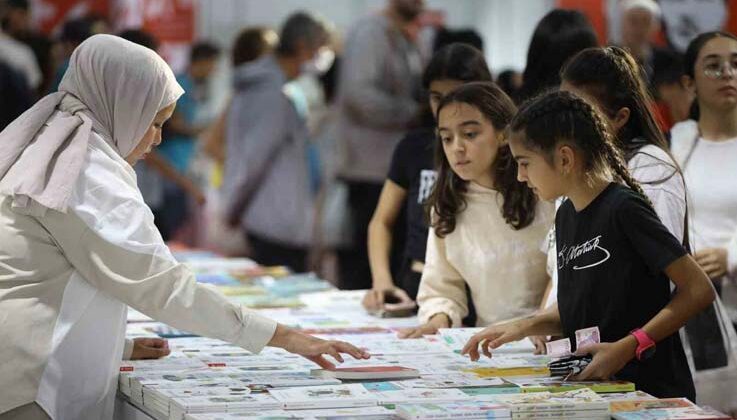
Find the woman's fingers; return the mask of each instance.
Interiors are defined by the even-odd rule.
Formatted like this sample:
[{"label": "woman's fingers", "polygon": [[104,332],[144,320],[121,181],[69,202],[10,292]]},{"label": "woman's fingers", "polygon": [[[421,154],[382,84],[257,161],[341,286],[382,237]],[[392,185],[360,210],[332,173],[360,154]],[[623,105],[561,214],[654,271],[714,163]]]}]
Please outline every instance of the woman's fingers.
[{"label": "woman's fingers", "polygon": [[482,350],[484,355],[485,355],[489,358],[493,357],[489,348],[491,342],[488,340],[484,340],[481,345]]},{"label": "woman's fingers", "polygon": [[333,345],[339,352],[348,354],[357,359],[365,359],[370,358],[370,354],[367,352],[349,343],[340,341],[336,341]]},{"label": "woman's fingers", "polygon": [[330,362],[321,355],[317,355],[319,356],[311,356],[306,358],[310,360],[317,364],[322,368],[328,370],[333,370],[337,367],[332,363]]}]

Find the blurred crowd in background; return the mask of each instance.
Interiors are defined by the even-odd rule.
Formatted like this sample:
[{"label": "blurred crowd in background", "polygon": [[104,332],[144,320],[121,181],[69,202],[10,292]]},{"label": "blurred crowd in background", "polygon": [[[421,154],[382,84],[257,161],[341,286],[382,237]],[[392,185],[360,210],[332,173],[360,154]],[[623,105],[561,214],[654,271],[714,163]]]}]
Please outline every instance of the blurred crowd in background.
[{"label": "blurred crowd in background", "polygon": [[[409,129],[434,125],[421,75],[433,52],[457,41],[484,50],[484,38],[475,27],[447,27],[442,8],[428,8],[422,0],[373,1],[374,10],[355,18],[355,22],[341,32],[318,11],[291,11],[279,27],[245,26],[228,46],[197,37],[193,21],[198,5],[190,1],[141,1],[99,6],[98,2],[2,0],[0,4],[2,27],[0,34],[0,130],[42,96],[57,89],[73,49],[92,34],[113,33],[162,53],[173,65],[186,92],[164,130],[162,144],[136,167],[140,189],[165,240],[211,249],[230,255],[247,255],[264,264],[286,264],[299,271],[314,270],[343,288],[371,288],[367,248],[367,233],[397,142]],[[695,11],[681,8],[677,17],[666,18],[666,1],[626,0],[618,1],[544,1],[550,10],[533,30],[524,69],[498,69],[493,79],[517,102],[560,84],[559,69],[572,55],[590,46],[617,44],[627,48],[639,62],[656,102],[663,131],[688,118],[693,97],[680,81],[684,73],[681,38],[707,30],[722,29],[731,22],[731,2],[711,1],[722,15],[707,22],[687,19]],[[182,19],[148,24],[134,16],[153,7],[183,9],[190,28],[182,40],[170,35]],[[403,223],[397,223],[393,232],[391,267],[395,272],[405,263]],[[227,77],[229,90],[224,100],[213,93],[216,79]],[[58,15],[54,23],[41,25],[33,17],[46,12]],[[602,16],[617,29],[601,30]],[[607,39],[607,33],[618,33],[616,41]],[[674,29],[667,26],[674,19],[681,24]],[[592,15],[592,4],[604,11]]]}]

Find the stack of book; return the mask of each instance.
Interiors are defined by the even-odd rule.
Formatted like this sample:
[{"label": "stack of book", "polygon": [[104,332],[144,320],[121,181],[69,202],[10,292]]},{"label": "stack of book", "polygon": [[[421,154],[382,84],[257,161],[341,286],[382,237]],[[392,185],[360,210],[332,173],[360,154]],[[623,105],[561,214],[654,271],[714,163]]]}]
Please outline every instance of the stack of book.
[{"label": "stack of book", "polygon": [[281,409],[284,404],[268,394],[262,393],[258,394],[225,395],[176,397],[170,399],[170,407],[169,420],[183,420],[186,414],[198,413],[229,412],[237,412],[247,410],[262,410]]},{"label": "stack of book", "polygon": [[615,393],[632,392],[636,390],[634,383],[625,381],[565,381],[561,378],[546,378],[515,378],[510,381],[518,386],[521,393],[538,392],[558,392],[569,391],[578,389],[587,388],[597,393]]},{"label": "stack of book", "polygon": [[268,392],[277,400],[284,404],[285,409],[308,409],[353,407],[376,406],[378,403],[377,396],[373,393],[369,392],[365,387],[360,384],[346,384],[342,385],[307,387],[296,388],[274,389]]},{"label": "stack of book", "polygon": [[501,395],[491,396],[490,400],[507,405],[510,409],[513,419],[545,418],[550,419],[585,419],[594,420],[599,419],[606,420],[610,419],[610,402],[606,400],[591,390],[585,388],[576,390],[556,393],[545,392],[510,395]]},{"label": "stack of book", "polygon": [[507,405],[489,402],[476,402],[471,401],[467,402],[438,404],[411,404],[399,405],[397,408],[397,414],[400,418],[408,420],[463,419],[511,419],[511,410]]},{"label": "stack of book", "polygon": [[647,399],[615,401],[611,401],[611,409],[614,419],[619,420],[664,420],[668,419],[695,420],[730,420],[731,417],[711,409],[699,407],[690,401],[684,398],[672,398],[668,399]]}]

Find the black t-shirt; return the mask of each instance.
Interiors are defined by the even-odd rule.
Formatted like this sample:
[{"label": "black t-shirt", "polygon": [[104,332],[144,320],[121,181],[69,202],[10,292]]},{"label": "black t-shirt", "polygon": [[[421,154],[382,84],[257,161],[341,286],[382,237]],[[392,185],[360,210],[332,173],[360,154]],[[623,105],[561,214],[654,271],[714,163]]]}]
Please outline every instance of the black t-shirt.
[{"label": "black t-shirt", "polygon": [[[575,330],[598,325],[602,342],[614,342],[624,337],[634,329],[642,327],[667,305],[671,298],[670,281],[662,270],[686,253],[679,241],[663,226],[654,210],[634,191],[620,184],[612,183],[584,209],[577,213],[570,199],[564,202],[556,215],[557,262],[559,283],[558,288],[558,303],[564,335],[575,344]],[[677,333],[657,343],[656,352],[650,359],[641,362],[634,359],[616,375],[617,379],[632,381],[640,389],[659,397],[678,397],[695,398],[695,390],[681,341]]]},{"label": "black t-shirt", "polygon": [[429,196],[436,180],[436,171],[434,170],[433,151],[435,135],[434,130],[430,128],[424,128],[411,131],[401,140],[394,151],[389,172],[388,179],[407,190],[406,209],[407,236],[405,248],[405,257],[412,260],[424,261],[428,232],[428,227],[425,221],[423,205]]}]

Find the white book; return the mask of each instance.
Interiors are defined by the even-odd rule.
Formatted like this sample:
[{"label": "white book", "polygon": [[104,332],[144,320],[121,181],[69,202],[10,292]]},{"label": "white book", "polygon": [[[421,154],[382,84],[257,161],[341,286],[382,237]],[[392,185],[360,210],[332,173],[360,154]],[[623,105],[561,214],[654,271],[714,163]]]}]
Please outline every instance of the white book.
[{"label": "white book", "polygon": [[237,409],[274,409],[283,408],[283,404],[272,396],[265,393],[260,394],[227,395],[211,396],[198,396],[176,397],[171,399],[170,404],[173,411],[176,408],[184,412],[200,412],[213,411],[211,412],[233,411]]},{"label": "white book", "polygon": [[275,388],[306,386],[335,385],[341,384],[340,380],[333,378],[318,378],[310,376],[308,372],[283,372],[279,373],[262,373],[249,375],[247,374],[235,374],[230,377],[245,384],[256,385],[266,385]]},{"label": "white book", "polygon": [[145,402],[148,395],[151,399],[168,400],[174,398],[184,398],[198,396],[234,396],[247,395],[251,393],[251,388],[235,386],[233,387],[204,387],[184,388],[162,389],[144,389],[144,400]]},{"label": "white book", "polygon": [[392,404],[425,403],[435,403],[456,402],[469,400],[472,398],[458,389],[426,389],[406,389],[391,391],[376,392],[379,404]]},{"label": "white book", "polygon": [[366,388],[359,384],[351,384],[347,385],[321,386],[314,387],[293,388],[270,390],[269,393],[284,404],[286,409],[334,408],[370,406],[377,405],[377,400],[375,395],[366,390]]},{"label": "white book", "polygon": [[344,420],[348,419],[375,420],[395,420],[395,410],[379,406],[367,406],[369,407],[345,408],[335,408],[315,410],[302,410],[290,411],[288,412],[300,417],[298,418],[307,418],[311,420]]},{"label": "white book", "polygon": [[611,393],[605,393],[599,394],[602,398],[608,401],[613,402],[621,401],[646,400],[656,400],[657,398],[643,391],[636,391],[629,392]]},{"label": "white book", "polygon": [[409,355],[424,355],[436,353],[440,354],[444,353],[448,353],[447,347],[443,344],[439,342],[428,341],[423,338],[417,339],[400,339],[395,337],[390,338],[360,342],[362,348],[364,348],[373,355],[398,355],[402,354]]},{"label": "white book", "polygon": [[[301,372],[308,373],[311,369],[307,364],[302,366],[291,364],[285,364],[276,362],[262,365],[248,366],[235,366],[231,368],[234,370],[246,374],[269,374],[286,373]],[[310,366],[314,366],[312,363]]]},{"label": "white book", "polygon": [[707,420],[728,420],[732,417],[708,408],[693,407],[691,408],[665,408],[659,409],[655,408],[636,411],[615,413],[612,417],[616,420],[667,420],[671,419],[684,420],[696,420],[700,419]]},{"label": "white book", "polygon": [[402,404],[397,407],[397,415],[401,418],[406,420],[465,419],[511,419],[511,411],[505,404],[473,401],[466,402],[437,404]]},{"label": "white book", "polygon": [[292,420],[299,419],[289,412],[282,410],[250,410],[246,411],[240,411],[232,413],[198,413],[188,414],[185,416],[185,420],[241,420],[245,419],[254,420]]},{"label": "white book", "polygon": [[206,364],[199,360],[185,357],[168,357],[163,359],[153,360],[126,360],[121,362],[120,367],[120,372],[174,372],[207,367]]},{"label": "white book", "polygon": [[450,373],[452,374],[430,375],[424,375],[419,379],[406,381],[402,381],[402,385],[406,388],[459,388],[482,387],[487,387],[508,385],[512,386],[514,385],[500,378],[496,377],[479,378],[475,375],[467,373]]}]

